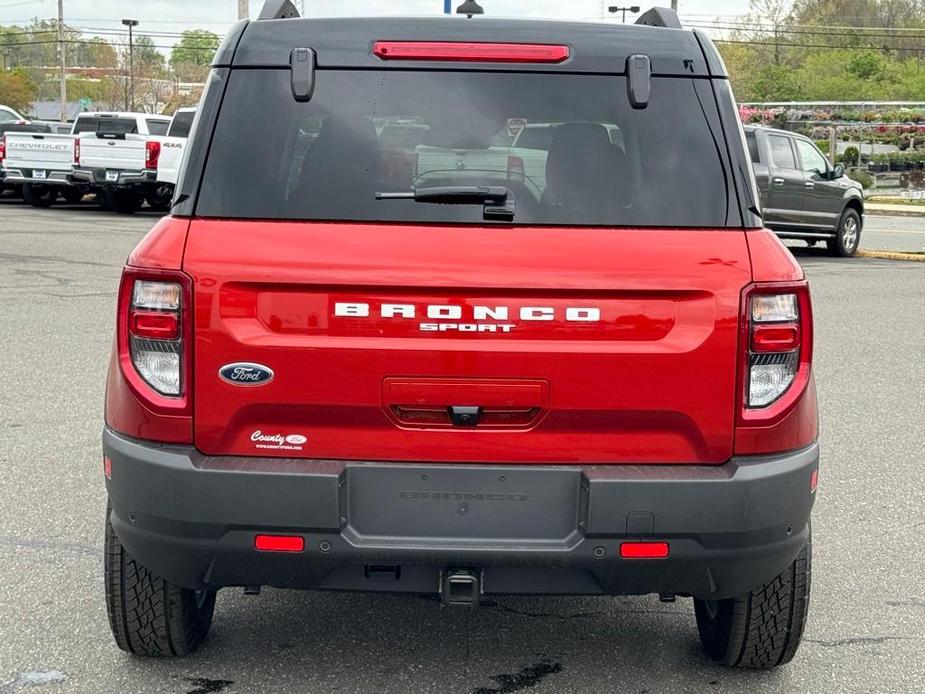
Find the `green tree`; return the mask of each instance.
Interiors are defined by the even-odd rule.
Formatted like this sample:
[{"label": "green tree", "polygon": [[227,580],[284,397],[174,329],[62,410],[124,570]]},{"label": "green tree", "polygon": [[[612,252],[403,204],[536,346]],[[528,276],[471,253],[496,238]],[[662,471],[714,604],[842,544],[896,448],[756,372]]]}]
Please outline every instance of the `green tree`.
[{"label": "green tree", "polygon": [[192,65],[202,67],[209,65],[220,44],[219,36],[211,32],[203,30],[187,30],[182,33],[180,41],[175,45],[171,52],[170,63],[175,69],[179,65]]},{"label": "green tree", "polygon": [[32,103],[36,100],[38,90],[36,85],[27,72],[20,68],[0,72],[0,103],[7,105],[20,112],[24,113],[31,110]]},{"label": "green tree", "polygon": [[160,74],[164,71],[166,64],[165,58],[159,51],[155,45],[153,40],[150,36],[141,35],[134,39],[134,53],[135,73],[147,76],[155,76]]}]

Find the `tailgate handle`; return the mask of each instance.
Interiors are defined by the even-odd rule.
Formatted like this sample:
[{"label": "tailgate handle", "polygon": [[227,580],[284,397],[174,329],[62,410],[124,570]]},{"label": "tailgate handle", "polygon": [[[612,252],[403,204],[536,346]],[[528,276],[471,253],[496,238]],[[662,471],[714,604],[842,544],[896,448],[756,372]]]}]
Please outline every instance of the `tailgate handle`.
[{"label": "tailgate handle", "polygon": [[383,405],[388,415],[397,425],[416,428],[515,429],[527,429],[537,424],[549,407],[548,383],[540,380],[431,379],[427,378],[386,378],[383,384]]}]

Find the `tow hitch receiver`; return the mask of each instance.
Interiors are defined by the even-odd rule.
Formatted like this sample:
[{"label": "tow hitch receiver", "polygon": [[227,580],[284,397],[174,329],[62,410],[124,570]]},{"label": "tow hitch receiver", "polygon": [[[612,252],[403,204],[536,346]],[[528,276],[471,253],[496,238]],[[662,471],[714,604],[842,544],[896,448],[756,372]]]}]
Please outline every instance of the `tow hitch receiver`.
[{"label": "tow hitch receiver", "polygon": [[442,594],[444,606],[461,607],[477,607],[480,599],[481,587],[480,579],[474,571],[467,569],[450,569],[445,572]]}]

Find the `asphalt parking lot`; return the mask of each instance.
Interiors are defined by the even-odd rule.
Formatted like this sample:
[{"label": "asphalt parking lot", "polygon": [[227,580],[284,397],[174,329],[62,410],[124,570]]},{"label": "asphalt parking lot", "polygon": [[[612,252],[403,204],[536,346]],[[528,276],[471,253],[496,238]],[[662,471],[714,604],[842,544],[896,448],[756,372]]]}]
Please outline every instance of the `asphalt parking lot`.
[{"label": "asphalt parking lot", "polygon": [[[211,636],[195,656],[175,661],[133,659],[118,651],[111,638],[104,609],[101,560],[104,499],[99,446],[104,378],[113,330],[115,293],[121,264],[156,217],[102,214],[90,206],[36,211],[7,198],[0,203],[0,333],[4,335],[0,386],[0,635],[0,694],[19,692],[449,692],[488,694],[492,692],[925,692],[925,368],[925,263],[829,258],[814,249],[796,251],[812,282],[816,316],[816,377],[819,390],[823,457],[819,496],[814,515],[813,591],[806,639],[793,664],[773,672],[728,671],[709,662],[700,649],[690,600],[661,605],[655,597],[565,599],[507,598],[474,612],[441,610],[434,602],[412,597],[267,591],[255,598],[230,590],[220,593]],[[925,218],[871,218],[865,247],[883,236],[912,251],[925,246]]]}]

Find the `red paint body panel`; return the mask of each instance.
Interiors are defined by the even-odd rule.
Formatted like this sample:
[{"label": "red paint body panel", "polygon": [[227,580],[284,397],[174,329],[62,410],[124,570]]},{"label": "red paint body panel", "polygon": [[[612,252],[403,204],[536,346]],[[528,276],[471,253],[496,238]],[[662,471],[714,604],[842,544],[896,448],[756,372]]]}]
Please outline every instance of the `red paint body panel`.
[{"label": "red paint body panel", "polygon": [[[195,444],[206,454],[445,462],[720,463],[732,456],[736,417],[740,300],[751,275],[745,232],[734,230],[472,227],[192,220],[182,269],[193,279]],[[392,405],[489,406],[504,402],[509,382],[547,383],[541,415],[504,426],[464,428],[401,424],[390,411]],[[264,386],[245,388],[224,382],[217,376],[221,366],[240,360],[271,367],[276,377]],[[307,437],[300,449],[258,447],[252,437],[259,434]],[[368,315],[334,315],[338,304],[368,305]],[[402,315],[382,315],[382,303],[402,305]],[[507,317],[476,319],[476,310],[498,313],[507,308]],[[390,384],[398,383],[401,399],[416,401],[395,404]],[[523,393],[509,404],[534,407]],[[477,327],[512,324],[508,333]],[[429,332],[422,324],[455,326]],[[427,317],[436,305],[438,317]]]},{"label": "red paint body panel", "polygon": [[[740,403],[738,425],[736,429],[735,455],[758,455],[794,450],[810,445],[818,438],[819,426],[816,405],[816,386],[812,370],[813,344],[813,316],[809,291],[804,280],[803,269],[777,235],[766,229],[756,229],[745,232],[755,281],[770,287],[771,291],[787,292],[795,289],[800,293],[801,307],[801,364],[796,378],[786,393],[775,403],[760,410],[748,410]],[[749,339],[745,328],[747,317],[745,310],[746,301],[743,297],[743,314],[740,320],[743,327],[742,341]],[[745,364],[740,362],[740,398],[744,396]]]},{"label": "red paint body panel", "polygon": [[774,232],[767,229],[754,229],[746,231],[746,237],[748,244],[753,277],[755,282],[790,282],[804,279],[804,273],[801,267],[792,254]]},{"label": "red paint body panel", "polygon": [[176,218],[168,216],[160,219],[150,231],[144,236],[131,253],[127,261],[127,265],[136,267],[172,270],[179,270],[182,265],[183,254],[190,222],[190,219]]},{"label": "red paint body panel", "polygon": [[[176,399],[163,397],[148,386],[135,370],[128,352],[130,280],[137,276],[155,280],[164,278],[166,273],[175,273],[180,269],[189,225],[189,219],[163,217],[144,237],[129,256],[118,298],[116,334],[108,372],[105,403],[105,422],[110,428],[136,438],[169,443],[193,443],[193,428],[189,395]],[[188,335],[191,330],[191,323],[184,317],[184,330]],[[191,301],[189,294],[185,292],[186,301]],[[193,385],[187,377],[187,388]]]}]

